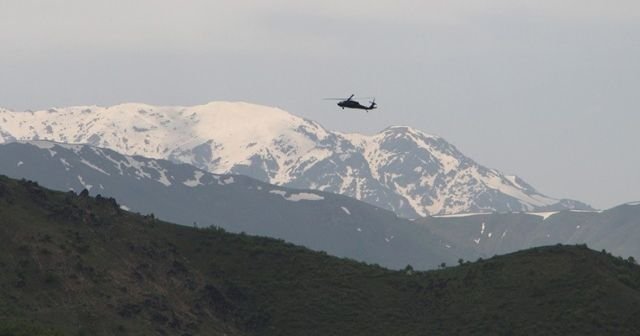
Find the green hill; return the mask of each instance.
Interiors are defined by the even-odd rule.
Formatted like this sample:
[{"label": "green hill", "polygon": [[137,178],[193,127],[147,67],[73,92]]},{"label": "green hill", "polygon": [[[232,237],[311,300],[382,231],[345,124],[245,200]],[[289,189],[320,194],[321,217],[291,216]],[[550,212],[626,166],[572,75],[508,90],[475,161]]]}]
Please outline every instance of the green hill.
[{"label": "green hill", "polygon": [[503,335],[563,335],[640,334],[640,268],[631,262],[579,246],[558,246],[538,248],[431,272],[395,271],[329,256],[277,240],[229,233],[214,229],[197,229],[160,222],[151,215],[143,216],[122,211],[113,199],[49,191],[32,182],[0,178],[0,335],[382,335],[450,335],[454,334]]}]

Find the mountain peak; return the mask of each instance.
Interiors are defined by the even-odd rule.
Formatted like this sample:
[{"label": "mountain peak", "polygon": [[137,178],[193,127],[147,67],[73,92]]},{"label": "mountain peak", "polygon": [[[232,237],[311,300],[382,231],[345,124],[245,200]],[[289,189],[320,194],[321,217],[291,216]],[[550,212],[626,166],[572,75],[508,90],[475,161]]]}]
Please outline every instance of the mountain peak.
[{"label": "mountain peak", "polygon": [[398,126],[391,126],[386,128],[379,133],[386,134],[408,134],[425,138],[439,139],[439,137],[424,132],[415,128],[408,126],[396,125]]},{"label": "mountain peak", "polygon": [[[106,109],[111,110],[122,112],[136,112],[139,110],[151,110],[157,107],[158,106],[148,105],[150,104],[131,102],[127,102],[129,103],[123,103],[107,107],[106,108]],[[97,109],[101,107],[95,106],[92,108]]]}]

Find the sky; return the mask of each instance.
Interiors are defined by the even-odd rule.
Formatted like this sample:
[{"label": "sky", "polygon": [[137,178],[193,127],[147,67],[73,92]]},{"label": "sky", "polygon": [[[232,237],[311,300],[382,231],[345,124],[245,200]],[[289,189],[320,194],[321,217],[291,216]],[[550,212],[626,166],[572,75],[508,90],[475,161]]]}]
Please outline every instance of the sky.
[{"label": "sky", "polygon": [[[278,107],[317,122],[332,130],[372,134],[392,125],[407,125],[444,138],[478,163],[519,176],[547,195],[581,200],[601,209],[640,199],[640,0],[474,0],[314,1],[274,0],[269,1],[185,0],[0,0],[0,106],[19,111],[78,105],[113,105],[129,101],[160,105],[195,105],[217,100],[244,101]],[[322,97],[342,97],[350,95],[375,96],[380,108],[372,112],[342,110]]]}]

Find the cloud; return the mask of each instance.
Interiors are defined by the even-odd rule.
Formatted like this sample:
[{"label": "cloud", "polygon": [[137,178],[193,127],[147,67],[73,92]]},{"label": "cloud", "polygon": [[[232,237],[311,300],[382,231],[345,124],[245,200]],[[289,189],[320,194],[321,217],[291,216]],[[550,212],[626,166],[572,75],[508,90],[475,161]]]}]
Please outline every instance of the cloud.
[{"label": "cloud", "polygon": [[[276,0],[268,1],[195,0],[187,1],[163,0],[115,0],[109,1],[87,0],[5,0],[0,3],[0,43],[11,51],[24,53],[48,50],[72,50],[76,48],[135,50],[160,50],[179,49],[186,53],[222,50],[246,52],[257,51],[278,52],[287,47],[293,52],[317,45],[324,45],[323,50],[341,47],[334,41],[341,38],[340,34],[350,35],[349,27],[366,26],[373,35],[379,33],[384,29],[398,25],[411,26],[418,30],[428,31],[437,25],[464,26],[467,30],[477,19],[505,16],[513,18],[537,16],[561,22],[573,20],[599,22],[633,21],[640,17],[640,0],[618,0],[614,2],[602,0],[524,0],[520,1],[504,0],[479,1],[475,0],[412,0],[378,1],[351,0],[346,2],[335,0],[313,1]],[[334,25],[344,30],[331,29]],[[334,39],[326,33],[335,34]]]},{"label": "cloud", "polygon": [[10,48],[32,50],[90,48],[101,50],[112,48],[119,49],[160,49],[181,48],[185,51],[239,45],[254,38],[256,29],[252,24],[256,9],[233,1],[178,1],[146,0],[126,1],[122,0],[102,1],[72,0],[50,0],[45,1],[21,0],[0,2],[0,42]]}]

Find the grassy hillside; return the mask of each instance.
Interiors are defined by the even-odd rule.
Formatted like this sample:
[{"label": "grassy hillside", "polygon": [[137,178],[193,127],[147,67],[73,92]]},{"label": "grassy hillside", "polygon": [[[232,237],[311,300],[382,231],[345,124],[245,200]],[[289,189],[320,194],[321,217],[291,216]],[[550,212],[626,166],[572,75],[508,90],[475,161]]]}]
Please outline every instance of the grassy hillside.
[{"label": "grassy hillside", "polygon": [[213,229],[197,229],[160,222],[151,216],[142,216],[121,211],[114,200],[45,190],[34,183],[0,177],[0,335],[334,335],[449,335],[453,334],[504,335],[533,334],[548,335],[640,334],[640,268],[633,263],[579,246],[559,246],[539,248],[431,272],[394,271],[330,256],[276,240],[228,233]]}]

